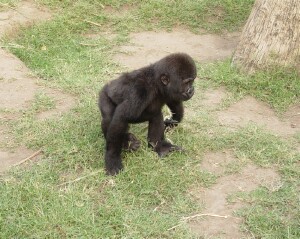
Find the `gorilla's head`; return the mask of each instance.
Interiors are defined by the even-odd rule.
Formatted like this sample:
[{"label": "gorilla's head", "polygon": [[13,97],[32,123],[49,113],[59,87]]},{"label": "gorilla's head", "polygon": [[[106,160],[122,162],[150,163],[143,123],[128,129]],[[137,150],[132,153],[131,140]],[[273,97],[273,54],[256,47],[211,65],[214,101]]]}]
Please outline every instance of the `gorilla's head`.
[{"label": "gorilla's head", "polygon": [[160,74],[160,80],[164,88],[164,94],[167,98],[171,100],[182,101],[186,101],[190,99],[194,94],[194,90],[193,83],[197,75],[196,65],[192,58],[188,55],[184,53],[175,53],[177,54],[172,54],[162,59],[158,62],[156,64],[157,69]]}]

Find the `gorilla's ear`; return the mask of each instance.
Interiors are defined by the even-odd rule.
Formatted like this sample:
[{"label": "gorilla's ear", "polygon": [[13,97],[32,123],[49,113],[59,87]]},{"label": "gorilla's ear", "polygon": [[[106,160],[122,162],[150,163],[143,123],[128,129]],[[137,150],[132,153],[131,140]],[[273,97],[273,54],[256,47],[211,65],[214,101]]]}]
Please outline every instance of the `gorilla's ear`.
[{"label": "gorilla's ear", "polygon": [[165,85],[168,85],[170,81],[169,77],[165,74],[162,74],[160,78],[162,83]]}]

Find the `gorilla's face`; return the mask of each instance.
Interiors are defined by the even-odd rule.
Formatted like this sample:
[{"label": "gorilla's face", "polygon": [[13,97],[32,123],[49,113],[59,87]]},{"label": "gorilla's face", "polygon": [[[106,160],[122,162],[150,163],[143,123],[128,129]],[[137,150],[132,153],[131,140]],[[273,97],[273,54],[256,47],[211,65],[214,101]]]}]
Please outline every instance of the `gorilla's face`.
[{"label": "gorilla's face", "polygon": [[157,65],[162,73],[160,76],[160,80],[164,86],[164,91],[165,91],[164,95],[168,101],[177,101],[175,102],[185,101],[189,100],[194,94],[194,89],[193,84],[195,79],[197,75],[197,71],[195,63],[191,57],[185,54],[178,54],[174,55],[171,55],[163,59],[157,63]]},{"label": "gorilla's face", "polygon": [[167,91],[168,99],[176,101],[186,101],[190,99],[191,99],[194,94],[194,88],[193,84],[195,79],[194,76],[190,77],[180,77],[174,76],[171,81],[166,87]]},{"label": "gorilla's face", "polygon": [[182,96],[182,100],[185,101],[189,100],[194,94],[194,88],[193,84],[194,80],[193,78],[187,78],[182,81],[182,90],[181,94]]}]

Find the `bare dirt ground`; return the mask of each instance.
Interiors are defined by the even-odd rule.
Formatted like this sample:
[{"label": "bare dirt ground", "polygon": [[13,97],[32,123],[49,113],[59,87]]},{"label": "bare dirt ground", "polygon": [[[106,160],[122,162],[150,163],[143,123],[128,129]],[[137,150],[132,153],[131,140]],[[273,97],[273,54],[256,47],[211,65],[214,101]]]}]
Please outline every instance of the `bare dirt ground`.
[{"label": "bare dirt ground", "polygon": [[[13,55],[5,50],[0,48],[0,136],[1,134],[0,144],[8,145],[8,142],[13,141],[13,137],[8,131],[7,122],[21,116],[21,112],[29,107],[37,94],[43,94],[54,100],[55,104],[55,109],[39,113],[37,116],[38,119],[45,119],[58,116],[62,113],[72,108],[75,102],[75,100],[70,96],[57,90],[44,87],[39,83],[39,79],[34,76],[29,69],[25,66],[23,62]],[[51,17],[50,13],[45,9],[38,7],[33,2],[25,1],[19,4],[16,8],[1,12],[0,13],[0,39],[6,34],[14,34],[20,26],[28,26],[37,22],[47,20]],[[24,146],[19,146],[21,147],[11,149],[8,147],[4,148],[0,148],[0,172],[6,170],[10,167],[33,154],[33,151],[28,149]]]},{"label": "bare dirt ground", "polygon": [[195,233],[206,238],[237,238],[235,239],[251,237],[246,232],[242,232],[239,225],[243,220],[233,213],[244,206],[244,203],[238,199],[233,202],[228,202],[227,199],[230,195],[240,192],[249,192],[260,186],[266,187],[270,190],[278,190],[280,187],[280,177],[274,169],[268,168],[260,168],[251,164],[248,164],[242,168],[241,172],[233,174],[226,174],[226,167],[237,160],[230,151],[223,152],[207,153],[204,158],[201,165],[201,169],[215,174],[219,176],[217,183],[210,188],[202,188],[191,191],[200,201],[199,203],[204,204],[205,208],[197,218],[188,224]]},{"label": "bare dirt ground", "polygon": [[[286,136],[287,135],[292,135],[300,130],[300,116],[296,112],[297,107],[295,106],[288,110],[285,117],[283,119],[279,119],[271,108],[265,103],[259,101],[252,97],[249,96],[230,106],[227,110],[219,112],[218,115],[219,120],[222,124],[232,128],[235,128],[240,126],[244,126],[250,122],[253,122],[261,126],[262,126],[278,135]],[[299,107],[298,108],[298,112],[300,112]]]},{"label": "bare dirt ground", "polygon": [[[280,185],[280,178],[275,169],[265,168],[260,168],[251,164],[245,164],[239,173],[226,173],[226,167],[237,160],[230,151],[222,152],[207,153],[199,167],[218,176],[217,183],[210,188],[194,188],[191,193],[197,196],[199,203],[206,205],[202,214],[187,222],[191,230],[202,238],[241,238],[249,236],[240,229],[241,218],[235,215],[235,211],[243,206],[243,202],[237,200],[231,203],[227,201],[228,196],[241,191],[248,192],[262,185],[271,190],[276,190]],[[115,60],[129,69],[137,68],[151,63],[172,52],[186,52],[192,56],[199,62],[206,62],[224,59],[231,55],[238,40],[238,33],[229,34],[222,36],[208,34],[202,35],[195,35],[183,29],[176,29],[171,32],[148,32],[134,33],[130,35],[131,41],[128,45],[121,47],[115,56]],[[0,133],[1,137],[0,144],[9,142],[13,140],[6,123],[20,116],[20,112],[30,106],[30,104],[37,92],[42,92],[55,100],[57,106],[54,110],[43,112],[36,117],[42,119],[50,117],[56,117],[74,106],[74,98],[59,91],[43,87],[39,84],[39,79],[33,76],[29,69],[17,58],[3,49],[0,49]],[[251,122],[259,125],[279,135],[287,137],[299,131],[300,123],[300,106],[291,107],[283,118],[279,119],[269,106],[251,97],[247,97],[233,104],[225,110],[217,110],[221,103],[228,94],[224,88],[210,89],[203,93],[203,100],[194,103],[202,107],[207,107],[213,111],[221,125],[235,129]],[[49,12],[36,6],[32,2],[24,1],[15,9],[10,9],[4,12],[0,12],[0,38],[6,33],[11,33],[20,25],[27,25],[42,20],[47,20],[50,16]],[[6,170],[11,166],[34,153],[26,147],[22,146],[12,150],[8,148],[0,148],[0,172]],[[193,114],[188,110],[186,114]]]},{"label": "bare dirt ground", "polygon": [[121,64],[123,64],[130,69],[138,68],[154,62],[168,54],[176,52],[185,52],[193,56],[198,62],[206,62],[224,59],[231,55],[234,48],[237,43],[239,33],[233,33],[222,36],[209,34],[201,35],[196,35],[186,30],[180,29],[176,29],[171,32],[148,32],[134,33],[130,35],[131,40],[130,44],[123,46],[119,49],[119,53],[115,55],[115,60]]}]

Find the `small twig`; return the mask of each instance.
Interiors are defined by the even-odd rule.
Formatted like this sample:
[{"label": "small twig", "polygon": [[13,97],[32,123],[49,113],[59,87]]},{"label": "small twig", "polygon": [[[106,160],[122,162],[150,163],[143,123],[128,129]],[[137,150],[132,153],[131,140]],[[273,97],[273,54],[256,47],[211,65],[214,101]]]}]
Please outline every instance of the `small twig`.
[{"label": "small twig", "polygon": [[209,77],[199,77],[200,80],[211,80],[213,78]]},{"label": "small twig", "polygon": [[41,149],[37,151],[30,156],[13,165],[13,166],[17,166],[22,164],[29,160],[30,160],[38,155],[43,151]]},{"label": "small twig", "polygon": [[100,44],[93,44],[83,43],[79,43],[80,45],[85,46],[90,46],[95,47],[99,45]]},{"label": "small twig", "polygon": [[178,224],[168,229],[167,230],[169,231],[174,229],[180,226],[181,224],[182,226],[182,223],[190,221],[190,220],[195,218],[197,217],[208,216],[213,217],[224,218],[226,219],[232,216],[227,215],[223,216],[224,215],[209,214],[209,213],[207,214],[196,214],[188,217],[184,217],[179,221],[182,221]]},{"label": "small twig", "polygon": [[182,220],[187,221],[188,221],[197,217],[208,216],[212,217],[227,218],[231,216],[227,215],[224,215],[226,216],[214,214],[196,214],[188,217],[183,217]]},{"label": "small twig", "polygon": [[95,25],[101,27],[102,25],[98,23],[87,20],[83,20],[86,22],[90,24]]},{"label": "small twig", "polygon": [[94,175],[97,174],[103,170],[99,170],[94,172],[93,172],[87,175],[77,178],[74,180],[73,180],[66,182],[62,183],[58,185],[59,187],[62,186],[69,184],[74,183],[86,178]]},{"label": "small twig", "polygon": [[26,48],[24,46],[17,44],[11,44],[7,45],[1,45],[0,48],[18,48],[16,49]]},{"label": "small twig", "polygon": [[180,223],[166,230],[168,231],[172,230],[180,226],[181,225],[183,224],[181,223]]}]

